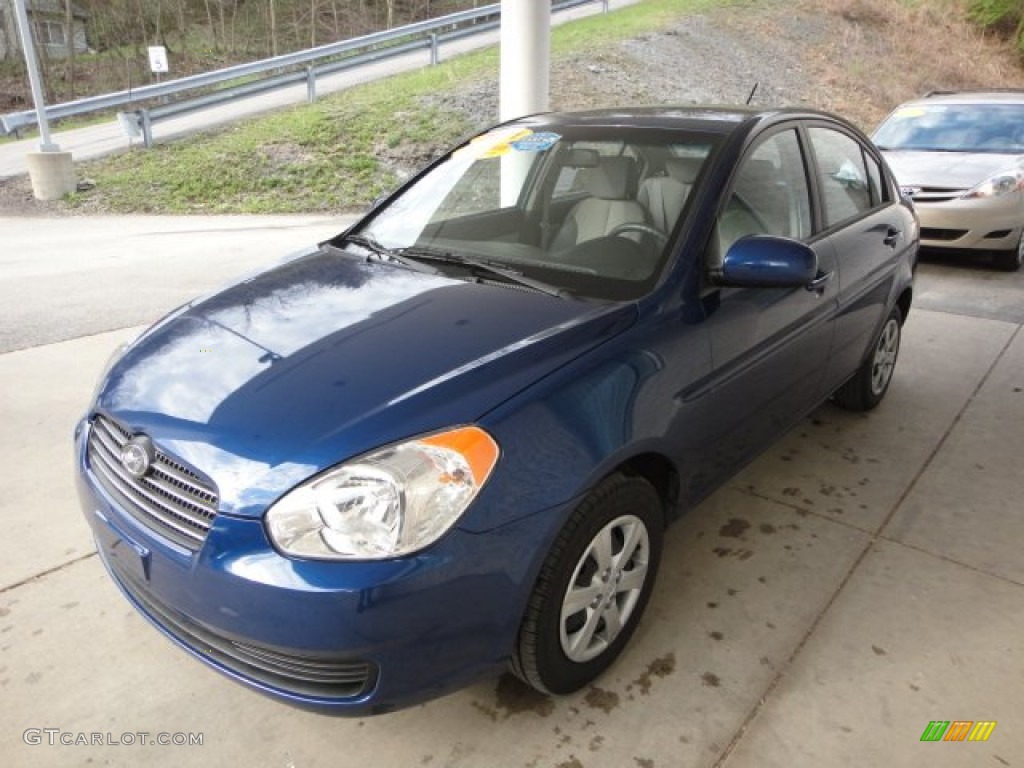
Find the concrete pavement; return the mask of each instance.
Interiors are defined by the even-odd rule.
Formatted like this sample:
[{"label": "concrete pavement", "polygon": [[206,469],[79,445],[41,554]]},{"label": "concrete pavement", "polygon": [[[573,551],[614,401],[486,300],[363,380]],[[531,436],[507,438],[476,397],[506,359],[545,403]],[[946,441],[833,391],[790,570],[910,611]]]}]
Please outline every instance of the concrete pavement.
[{"label": "concrete pavement", "polygon": [[[1016,311],[1024,276],[999,274],[998,290],[986,289],[996,272],[924,264],[917,290],[927,307],[912,310],[890,396],[866,417],[824,406],[668,533],[659,587],[626,655],[597,685],[571,697],[547,700],[505,676],[393,716],[342,721],[290,709],[234,685],[186,657],[137,616],[104,575],[73,493],[70,430],[88,402],[95,378],[111,349],[136,331],[134,327],[97,334],[76,308],[56,344],[46,330],[25,332],[26,348],[0,355],[0,452],[6,467],[0,513],[7,527],[0,542],[0,754],[14,766],[114,765],[382,766],[579,768],[673,766],[720,768],[875,765],[893,768],[1023,766],[1024,578],[1021,456],[1024,452],[1024,341]],[[75,244],[75,258],[56,266],[57,277],[87,294],[109,281],[103,261],[118,252],[119,266],[153,287],[153,302],[171,307],[183,289],[209,290],[233,267],[202,273],[221,247],[165,272],[173,247],[152,259],[145,248],[118,249],[127,232],[144,244],[168,237],[188,251],[221,228],[243,270],[272,231],[285,252],[321,238],[334,222],[280,217],[272,221],[199,219],[170,222],[160,219],[108,222],[107,237],[95,220],[40,221],[36,260]],[[994,720],[999,724],[985,743],[922,743],[919,738],[931,720]],[[101,744],[71,745],[26,743],[26,730],[50,728],[72,735],[101,733]],[[35,292],[9,288],[5,300],[30,305],[45,286],[46,269],[23,262],[14,280],[37,280]],[[202,746],[138,745],[139,733],[202,733]],[[995,296],[976,308],[942,298],[973,293]],[[59,230],[65,246],[51,247],[47,236]],[[129,313],[129,323],[152,319]]]},{"label": "concrete pavement", "polygon": [[[192,113],[154,123],[153,134],[155,142],[164,141],[230,123],[263,113],[303,103],[307,100],[307,86],[304,83],[214,106]],[[116,119],[104,123],[55,133],[52,138],[65,151],[71,151],[76,162],[130,149],[133,144],[125,135]],[[316,87],[319,97],[392,75],[422,68],[430,64],[430,51],[419,51],[318,78]],[[0,144],[0,179],[27,173],[26,154],[38,150],[38,138]],[[494,45],[498,42],[499,32],[493,31],[443,44],[440,49],[441,60],[445,60],[464,53]],[[595,2],[554,14],[551,20],[554,26],[602,12],[602,3]],[[609,9],[616,9],[633,4],[638,0],[610,0]]]}]

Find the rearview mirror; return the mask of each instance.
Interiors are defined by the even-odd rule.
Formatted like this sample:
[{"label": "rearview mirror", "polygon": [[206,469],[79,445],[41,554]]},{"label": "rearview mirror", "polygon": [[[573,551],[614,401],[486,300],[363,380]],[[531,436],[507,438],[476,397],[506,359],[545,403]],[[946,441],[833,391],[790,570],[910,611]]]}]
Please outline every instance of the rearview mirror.
[{"label": "rearview mirror", "polygon": [[724,257],[719,282],[725,285],[744,287],[797,287],[809,285],[816,277],[818,270],[816,253],[804,243],[787,238],[762,235],[744,236],[732,244]]}]

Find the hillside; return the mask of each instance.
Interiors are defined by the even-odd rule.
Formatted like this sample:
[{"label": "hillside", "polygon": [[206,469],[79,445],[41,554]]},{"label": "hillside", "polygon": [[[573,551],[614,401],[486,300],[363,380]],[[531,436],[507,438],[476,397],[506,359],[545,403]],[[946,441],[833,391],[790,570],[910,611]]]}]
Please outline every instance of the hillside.
[{"label": "hillside", "polygon": [[[567,109],[624,104],[744,102],[756,83],[756,105],[804,105],[841,113],[868,131],[897,103],[929,90],[995,86],[1024,88],[1024,74],[1019,57],[1004,43],[967,23],[960,0],[910,4],[899,0],[754,0],[725,6],[706,0],[647,0],[639,5],[555,30],[551,108]],[[424,163],[459,136],[492,122],[496,115],[496,54],[491,51],[354,91],[209,135],[79,166],[79,176],[95,180],[96,188],[46,208],[31,200],[25,180],[0,186],[0,212],[307,212],[358,209]]]}]

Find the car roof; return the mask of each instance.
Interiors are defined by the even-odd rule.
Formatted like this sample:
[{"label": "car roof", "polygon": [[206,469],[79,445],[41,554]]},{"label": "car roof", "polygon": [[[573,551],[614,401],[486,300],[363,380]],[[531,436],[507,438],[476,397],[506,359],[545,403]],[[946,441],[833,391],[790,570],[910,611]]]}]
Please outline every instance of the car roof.
[{"label": "car roof", "polygon": [[673,106],[667,105],[600,109],[583,111],[541,113],[516,121],[555,127],[559,125],[572,126],[682,129],[720,133],[730,133],[743,123],[773,122],[787,118],[803,118],[837,120],[848,125],[843,119],[831,114],[808,109],[788,108],[762,108],[726,105],[691,105]]},{"label": "car roof", "polygon": [[989,103],[994,104],[1024,104],[1024,89],[989,89],[987,90],[950,91],[933,91],[928,93],[924,97],[907,102],[903,106],[941,103],[956,104],[969,104],[973,105]]}]

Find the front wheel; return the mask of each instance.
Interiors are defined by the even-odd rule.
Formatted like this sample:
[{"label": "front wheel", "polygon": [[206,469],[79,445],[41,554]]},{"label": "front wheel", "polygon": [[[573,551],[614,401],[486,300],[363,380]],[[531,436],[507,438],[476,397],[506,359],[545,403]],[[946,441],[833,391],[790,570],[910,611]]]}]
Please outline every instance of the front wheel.
[{"label": "front wheel", "polygon": [[538,577],[526,611],[511,664],[514,673],[532,687],[544,693],[567,694],[586,686],[607,669],[622,651],[636,627],[652,591],[660,559],[663,525],[662,501],[651,484],[642,478],[613,475],[597,486],[575,510],[556,539]]},{"label": "front wheel", "polygon": [[996,267],[1005,271],[1018,271],[1024,263],[1024,231],[1022,233],[1016,249],[1004,251],[997,251],[993,256],[993,260]]},{"label": "front wheel", "polygon": [[869,411],[879,404],[887,392],[892,377],[900,346],[902,319],[902,314],[898,306],[894,306],[882,327],[871,353],[851,379],[839,388],[834,395],[835,402],[842,408],[853,411]]}]

